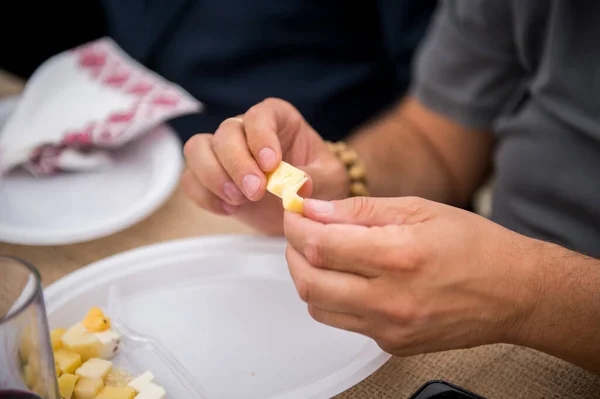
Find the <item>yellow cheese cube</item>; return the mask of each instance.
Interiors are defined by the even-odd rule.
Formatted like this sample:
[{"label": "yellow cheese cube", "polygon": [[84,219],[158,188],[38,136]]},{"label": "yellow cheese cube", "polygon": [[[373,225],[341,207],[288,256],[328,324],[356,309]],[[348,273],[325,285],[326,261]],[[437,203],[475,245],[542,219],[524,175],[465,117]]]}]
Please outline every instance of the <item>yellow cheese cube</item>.
[{"label": "yellow cheese cube", "polygon": [[35,354],[39,353],[39,341],[37,336],[35,332],[34,325],[28,325],[23,331],[21,337],[21,342],[20,351],[21,359],[23,363],[28,363],[29,357]]},{"label": "yellow cheese cube", "polygon": [[102,349],[102,344],[100,340],[91,333],[89,333],[82,323],[77,323],[68,330],[61,338],[63,347],[68,349],[81,355],[83,361],[100,356]]},{"label": "yellow cheese cube", "polygon": [[58,384],[60,396],[63,399],[71,399],[73,395],[75,387],[79,379],[79,376],[72,374],[65,373],[61,375],[58,379]]},{"label": "yellow cheese cube", "polygon": [[289,211],[301,214],[303,213],[303,198],[297,194],[297,189],[294,188],[288,189],[287,188],[283,190],[282,196],[283,208]]},{"label": "yellow cheese cube", "polygon": [[96,358],[92,358],[84,363],[76,370],[76,374],[81,377],[90,378],[100,378],[104,379],[108,375],[112,369],[112,362],[102,359]]},{"label": "yellow cheese cube", "polygon": [[83,326],[90,332],[100,332],[109,330],[111,326],[110,318],[106,317],[103,312],[100,308],[95,307],[90,309],[88,313],[82,322]]},{"label": "yellow cheese cube", "polygon": [[137,393],[133,388],[127,387],[123,387],[105,386],[103,390],[98,394],[95,399],[134,399]]},{"label": "yellow cheese cube", "polygon": [[38,380],[34,386],[33,385],[32,391],[40,397],[45,397],[43,396],[47,394],[47,387],[43,380]]},{"label": "yellow cheese cube", "polygon": [[104,387],[104,383],[101,378],[95,379],[84,378],[80,378],[77,383],[74,390],[74,399],[94,399],[98,394]]},{"label": "yellow cheese cube", "polygon": [[39,378],[39,367],[37,370],[35,365],[33,364],[26,364],[23,368],[23,373],[24,381],[27,387],[31,389],[33,389],[34,386],[36,382]]},{"label": "yellow cheese cube", "polygon": [[59,368],[63,373],[68,373],[73,374],[80,365],[81,367],[82,361],[81,357],[78,353],[62,348],[55,351],[54,354],[55,361]]},{"label": "yellow cheese cube", "polygon": [[85,361],[91,358],[99,357],[101,353],[102,349],[102,343],[94,335],[90,334],[86,334],[73,341],[67,348],[81,355],[82,360]]},{"label": "yellow cheese cube", "polygon": [[67,331],[68,330],[60,328],[62,329],[56,329],[51,331],[50,334],[52,349],[55,350],[59,349],[62,347],[62,343],[61,339],[63,335],[67,332]]},{"label": "yellow cheese cube", "polygon": [[277,169],[267,175],[267,184],[266,189],[273,194],[281,198],[282,197],[284,209],[298,213],[303,213],[303,199],[296,194],[308,179],[307,175],[302,171],[285,162],[281,162]]},{"label": "yellow cheese cube", "polygon": [[87,329],[80,323],[76,323],[65,332],[61,337],[62,345],[67,347],[74,341],[81,337],[87,333]]}]

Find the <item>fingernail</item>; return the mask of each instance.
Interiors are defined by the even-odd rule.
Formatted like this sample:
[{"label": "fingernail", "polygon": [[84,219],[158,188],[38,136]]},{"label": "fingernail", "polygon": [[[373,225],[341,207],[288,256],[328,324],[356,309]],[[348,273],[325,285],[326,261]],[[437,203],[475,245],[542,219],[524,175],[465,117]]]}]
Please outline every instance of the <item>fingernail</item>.
[{"label": "fingernail", "polygon": [[275,152],[272,149],[268,148],[264,148],[259,151],[259,152],[258,156],[261,167],[265,170],[269,170],[273,167],[275,162],[276,156]]},{"label": "fingernail", "polygon": [[236,213],[239,208],[236,206],[231,205],[223,201],[222,202],[222,207],[225,212],[229,215],[232,215]]},{"label": "fingernail", "polygon": [[250,197],[254,196],[257,192],[261,184],[261,181],[259,177],[255,175],[247,175],[243,178],[242,183],[242,185],[246,196]]},{"label": "fingernail", "polygon": [[223,190],[225,195],[229,200],[234,201],[239,201],[243,199],[243,195],[241,192],[234,183],[230,181],[231,182],[228,182],[224,183]]},{"label": "fingernail", "polygon": [[309,207],[317,214],[323,215],[330,214],[333,212],[334,208],[333,204],[331,202],[327,201],[315,200],[311,199],[307,199],[306,201],[305,199],[305,207]]}]

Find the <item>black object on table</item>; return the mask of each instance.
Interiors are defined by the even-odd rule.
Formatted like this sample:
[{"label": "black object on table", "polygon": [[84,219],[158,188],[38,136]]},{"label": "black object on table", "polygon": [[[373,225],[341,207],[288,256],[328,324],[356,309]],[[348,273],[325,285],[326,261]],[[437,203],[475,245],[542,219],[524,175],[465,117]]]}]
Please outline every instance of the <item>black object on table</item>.
[{"label": "black object on table", "polygon": [[470,392],[465,389],[445,381],[435,380],[434,381],[430,381],[425,384],[410,397],[410,399],[485,399],[485,398],[474,393]]}]

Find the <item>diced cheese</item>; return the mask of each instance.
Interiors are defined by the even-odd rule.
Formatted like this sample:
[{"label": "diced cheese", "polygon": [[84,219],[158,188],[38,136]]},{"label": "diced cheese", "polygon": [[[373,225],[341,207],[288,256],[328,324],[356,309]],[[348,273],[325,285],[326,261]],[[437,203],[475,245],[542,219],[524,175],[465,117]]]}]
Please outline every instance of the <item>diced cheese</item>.
[{"label": "diced cheese", "polygon": [[86,334],[74,340],[70,345],[66,346],[69,349],[81,355],[83,361],[93,358],[100,357],[103,347],[102,343],[93,335],[87,332]]},{"label": "diced cheese", "polygon": [[142,385],[142,389],[135,397],[135,399],[164,399],[166,395],[166,391],[161,387],[151,382]]},{"label": "diced cheese", "polygon": [[123,387],[105,386],[101,392],[97,395],[95,399],[134,399],[136,395],[136,391],[132,388],[128,387]]},{"label": "diced cheese", "polygon": [[63,399],[71,399],[77,382],[79,378],[79,376],[72,374],[62,374],[58,379],[58,384],[60,396]]},{"label": "diced cheese", "polygon": [[98,357],[105,359],[111,359],[119,352],[121,343],[122,336],[119,332],[112,330],[91,334],[95,337],[100,341],[101,345],[100,351]]},{"label": "diced cheese", "polygon": [[65,329],[55,329],[50,332],[50,336],[51,340],[52,348],[54,350],[60,349],[62,346],[62,336],[68,331]]},{"label": "diced cheese", "polygon": [[[285,188],[282,193],[282,201],[284,209],[288,210],[288,211],[297,213],[302,214],[303,212],[303,198],[298,195],[297,192],[300,187],[292,187],[288,188]],[[301,183],[304,184],[304,182]]]},{"label": "diced cheese", "polygon": [[96,378],[100,378],[104,379],[108,375],[112,369],[112,362],[102,359],[97,358],[93,358],[88,360],[84,363],[76,371],[76,375],[83,377],[92,379]]},{"label": "diced cheese", "polygon": [[57,378],[61,376],[63,373],[61,369],[59,368],[58,363],[57,365],[55,361],[55,368],[56,376]]},{"label": "diced cheese", "polygon": [[30,355],[39,353],[39,345],[33,325],[29,325],[25,327],[21,334],[21,342],[20,351],[21,359],[23,363],[28,363]]},{"label": "diced cheese", "polygon": [[98,394],[104,387],[103,379],[98,379],[80,378],[75,386],[73,399],[94,399]]},{"label": "diced cheese", "polygon": [[32,389],[35,383],[39,378],[39,370],[38,368],[37,370],[35,365],[30,363],[31,364],[27,364],[23,367],[24,381],[25,383],[28,388]]},{"label": "diced cheese", "polygon": [[281,162],[277,169],[267,175],[267,183],[266,190],[283,199],[283,205],[286,210],[299,213],[303,213],[303,199],[296,194],[308,180],[307,175],[302,171],[285,162]]},{"label": "diced cheese", "polygon": [[95,307],[91,308],[83,320],[82,325],[90,332],[100,332],[110,330],[111,325],[110,320],[103,312],[100,308]]},{"label": "diced cheese", "polygon": [[130,382],[129,382],[128,386],[134,389],[138,392],[142,391],[142,387],[146,384],[150,383],[153,379],[153,374],[149,371],[147,371],[137,377]]},{"label": "diced cheese", "polygon": [[69,346],[70,343],[79,338],[87,333],[86,328],[80,323],[76,323],[64,333],[61,337],[62,344],[65,346]]},{"label": "diced cheese", "polygon": [[82,364],[81,356],[78,353],[62,348],[54,352],[55,363],[63,373],[68,373],[73,374],[78,367]]},{"label": "diced cheese", "polygon": [[83,361],[91,358],[100,357],[103,350],[103,346],[100,340],[94,335],[88,332],[86,328],[80,323],[78,323],[73,326],[62,336],[61,340],[64,347],[81,355]]}]

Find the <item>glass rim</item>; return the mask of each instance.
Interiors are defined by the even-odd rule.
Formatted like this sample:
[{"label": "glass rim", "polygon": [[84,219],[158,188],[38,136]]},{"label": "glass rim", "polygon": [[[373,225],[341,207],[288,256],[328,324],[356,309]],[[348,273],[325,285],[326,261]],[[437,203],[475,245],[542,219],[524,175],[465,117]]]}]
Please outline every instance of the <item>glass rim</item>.
[{"label": "glass rim", "polygon": [[30,273],[34,276],[35,282],[35,288],[26,300],[18,307],[6,316],[0,318],[0,325],[5,323],[18,316],[33,303],[38,293],[41,292],[41,277],[38,270],[30,263],[24,260],[17,257],[8,256],[0,255],[0,262],[5,261],[10,261],[28,269]]}]

